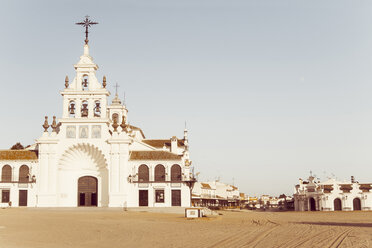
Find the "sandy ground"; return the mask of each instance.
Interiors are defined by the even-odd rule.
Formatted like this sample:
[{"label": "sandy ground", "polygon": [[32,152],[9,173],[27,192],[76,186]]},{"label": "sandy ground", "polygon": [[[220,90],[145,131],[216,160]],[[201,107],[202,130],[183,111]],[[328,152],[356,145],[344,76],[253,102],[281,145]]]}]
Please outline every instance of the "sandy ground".
[{"label": "sandy ground", "polygon": [[45,247],[108,247],[112,248],[121,247],[266,247],[372,247],[372,212],[251,212],[247,211],[241,212],[222,211],[220,216],[191,220],[187,220],[180,214],[156,213],[150,212],[94,209],[96,210],[65,210],[13,208],[11,209],[0,209],[0,248]]}]

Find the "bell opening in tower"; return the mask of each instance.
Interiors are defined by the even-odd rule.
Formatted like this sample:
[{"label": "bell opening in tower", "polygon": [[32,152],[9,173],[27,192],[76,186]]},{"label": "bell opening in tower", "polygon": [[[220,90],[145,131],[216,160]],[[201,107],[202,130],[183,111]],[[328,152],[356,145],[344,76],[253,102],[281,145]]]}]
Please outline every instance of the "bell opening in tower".
[{"label": "bell opening in tower", "polygon": [[86,75],[84,75],[82,81],[82,89],[83,91],[87,91],[88,89],[89,84],[88,81],[88,76]]}]

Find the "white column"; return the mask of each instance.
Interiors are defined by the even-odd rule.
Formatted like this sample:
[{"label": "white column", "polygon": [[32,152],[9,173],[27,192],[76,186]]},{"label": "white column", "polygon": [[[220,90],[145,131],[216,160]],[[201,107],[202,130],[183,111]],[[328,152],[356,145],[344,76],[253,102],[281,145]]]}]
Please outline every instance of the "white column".
[{"label": "white column", "polygon": [[39,162],[38,177],[36,178],[38,186],[39,186],[39,193],[46,193],[48,188],[48,155],[47,151],[44,151],[47,144],[40,144],[39,147]]},{"label": "white column", "polygon": [[58,141],[55,137],[51,137],[47,132],[44,132],[41,138],[36,142],[39,146],[39,163],[38,174],[36,178],[37,190],[37,201],[36,205],[42,207],[50,207],[56,205],[56,183],[57,177],[56,166],[55,147]]},{"label": "white column", "polygon": [[[111,144],[110,160],[109,171],[109,183],[110,187],[109,188],[109,207],[120,207],[121,205],[119,200],[118,202],[117,196],[119,192],[119,184],[118,179],[119,175],[119,156],[118,149],[119,145],[115,142]],[[118,133],[114,133],[115,136]]]},{"label": "white column", "polygon": [[127,189],[124,187],[129,185],[126,180],[128,176],[128,166],[127,166],[129,154],[129,139],[120,135],[116,132],[114,132],[111,139],[108,140],[108,143],[111,144],[110,158],[111,161],[109,166],[110,170],[109,178],[110,182],[110,187],[109,191],[110,193],[109,202],[109,206],[114,207],[123,207],[126,200],[125,193]]},{"label": "white column", "polygon": [[128,167],[127,162],[128,164],[129,158],[129,148],[128,144],[120,144],[120,148],[119,159],[120,160],[119,167],[119,191],[122,193],[124,193],[124,187],[126,181],[127,183],[127,178],[129,174]]},{"label": "white column", "polygon": [[116,152],[111,154],[111,158],[110,181],[110,192],[114,193],[118,193],[119,191],[119,154]]},{"label": "white column", "polygon": [[154,187],[148,187],[148,206],[150,207],[154,207],[155,205],[155,201],[154,197],[155,191],[153,188]]},{"label": "white column", "polygon": [[101,118],[107,118],[107,108],[106,110],[107,105],[106,98],[102,97],[100,100],[101,106]]},{"label": "white column", "polygon": [[69,113],[68,109],[69,105],[69,99],[65,96],[64,95],[63,110],[63,118],[67,118],[69,117]]},{"label": "white column", "polygon": [[50,145],[48,160],[49,164],[48,162],[48,192],[50,195],[50,204],[52,205],[56,205],[56,200],[57,194],[56,196],[57,190],[57,183],[56,185],[57,179],[57,164],[56,157],[55,144],[50,144],[49,147]]}]

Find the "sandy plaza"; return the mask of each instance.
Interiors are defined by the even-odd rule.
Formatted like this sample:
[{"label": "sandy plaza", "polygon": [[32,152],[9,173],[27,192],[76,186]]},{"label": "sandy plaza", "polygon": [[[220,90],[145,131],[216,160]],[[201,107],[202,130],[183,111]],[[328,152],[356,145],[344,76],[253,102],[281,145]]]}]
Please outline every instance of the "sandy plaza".
[{"label": "sandy plaza", "polygon": [[81,209],[60,209],[14,208],[0,210],[0,247],[9,248],[86,247],[217,247],[280,247],[287,248],[294,247],[372,247],[372,217],[370,212],[258,212],[233,210],[235,211],[220,211],[218,216],[190,220],[185,218],[181,209],[173,209],[173,213],[150,212],[143,209],[138,211],[124,211],[120,209],[99,208]]},{"label": "sandy plaza", "polygon": [[292,248],[372,248],[372,1],[328,0],[299,1],[295,0],[66,0],[59,1],[37,0],[1,0],[0,11],[1,34],[0,47],[0,248]]}]

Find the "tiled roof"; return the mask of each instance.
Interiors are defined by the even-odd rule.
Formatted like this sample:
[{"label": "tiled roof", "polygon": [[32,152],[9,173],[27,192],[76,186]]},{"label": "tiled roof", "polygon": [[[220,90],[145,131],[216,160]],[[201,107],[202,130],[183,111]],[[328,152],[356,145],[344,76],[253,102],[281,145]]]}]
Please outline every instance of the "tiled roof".
[{"label": "tiled roof", "polygon": [[212,189],[209,184],[205,183],[201,183],[202,187],[203,188],[208,189]]},{"label": "tiled roof", "polygon": [[361,192],[369,192],[369,191],[372,187],[371,188],[371,184],[360,184],[359,189],[363,191]]},{"label": "tiled roof", "polygon": [[331,192],[333,189],[333,185],[323,185],[324,191],[324,193],[331,193]]},{"label": "tiled roof", "polygon": [[232,189],[237,190],[238,190],[238,188],[232,185],[231,184]]},{"label": "tiled roof", "polygon": [[38,160],[38,155],[37,151],[31,150],[0,150],[0,160]]},{"label": "tiled roof", "polygon": [[130,160],[181,160],[181,156],[180,156],[176,154],[165,151],[132,151],[130,155]]},{"label": "tiled roof", "polygon": [[[169,147],[170,145],[171,147],[171,143],[170,139],[166,140],[158,139],[149,139],[147,140],[142,140],[142,142],[147,144],[153,147],[158,148],[163,148],[164,144]],[[180,147],[184,146],[184,140],[178,140],[178,146]]]}]

